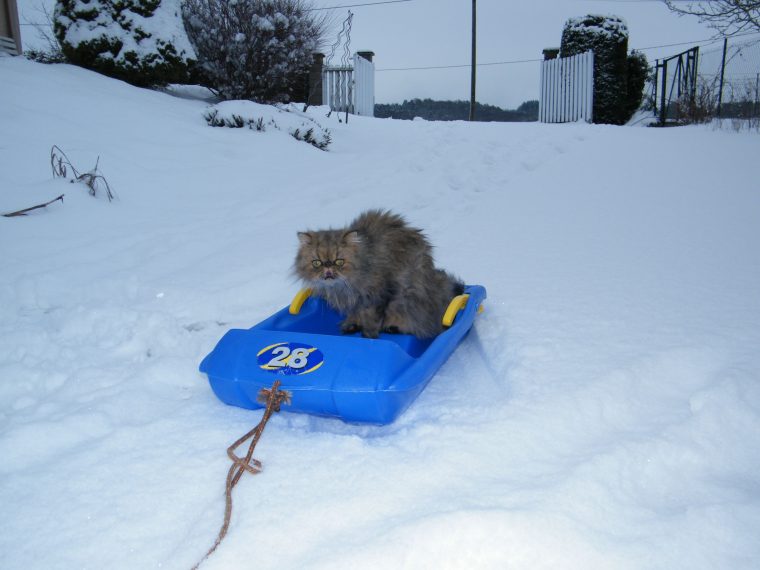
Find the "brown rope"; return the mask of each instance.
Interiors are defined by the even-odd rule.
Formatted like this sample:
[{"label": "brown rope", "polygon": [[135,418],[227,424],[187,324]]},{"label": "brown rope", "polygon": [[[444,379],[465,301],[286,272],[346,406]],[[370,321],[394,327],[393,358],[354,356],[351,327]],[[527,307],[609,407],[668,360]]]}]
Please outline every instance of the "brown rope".
[{"label": "brown rope", "polygon": [[[266,406],[264,413],[260,422],[251,430],[232,444],[227,450],[227,454],[233,463],[228,472],[226,480],[225,505],[224,521],[214,544],[200,561],[191,570],[196,570],[217,548],[228,532],[232,509],[232,490],[242,475],[246,471],[254,475],[262,471],[262,463],[253,457],[254,450],[272,413],[280,411],[281,404],[290,404],[291,394],[287,391],[279,389],[280,381],[276,380],[270,389],[263,388],[259,391],[257,400]],[[234,451],[248,439],[251,439],[247,453],[244,458],[238,457]]]}]

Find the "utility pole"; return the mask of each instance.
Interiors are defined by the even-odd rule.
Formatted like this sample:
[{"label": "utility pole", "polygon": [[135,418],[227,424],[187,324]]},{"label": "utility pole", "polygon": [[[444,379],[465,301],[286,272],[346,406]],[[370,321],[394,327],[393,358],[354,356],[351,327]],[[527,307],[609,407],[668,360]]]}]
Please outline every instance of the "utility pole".
[{"label": "utility pole", "polygon": [[718,99],[717,110],[717,116],[720,120],[722,109],[722,100],[724,81],[724,75],[726,62],[727,42],[727,36],[724,39],[722,59],[720,79]]},{"label": "utility pole", "polygon": [[474,122],[475,118],[476,92],[476,0],[472,0],[472,50],[471,73],[471,90],[470,105],[469,120]]}]

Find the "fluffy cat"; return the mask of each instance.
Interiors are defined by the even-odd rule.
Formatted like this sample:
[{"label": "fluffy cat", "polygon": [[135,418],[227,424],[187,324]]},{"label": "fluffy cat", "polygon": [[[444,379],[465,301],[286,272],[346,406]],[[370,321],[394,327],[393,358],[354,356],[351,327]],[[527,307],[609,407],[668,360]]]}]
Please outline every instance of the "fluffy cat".
[{"label": "fluffy cat", "polygon": [[421,230],[409,227],[402,217],[387,211],[371,210],[363,213],[345,229],[298,232],[300,243],[294,266],[295,272],[314,293],[347,318],[340,324],[343,333],[361,332],[364,337],[377,338],[381,331],[414,335],[420,338],[431,338],[442,331],[442,317],[451,299],[465,290],[463,283],[434,266],[431,246]]}]

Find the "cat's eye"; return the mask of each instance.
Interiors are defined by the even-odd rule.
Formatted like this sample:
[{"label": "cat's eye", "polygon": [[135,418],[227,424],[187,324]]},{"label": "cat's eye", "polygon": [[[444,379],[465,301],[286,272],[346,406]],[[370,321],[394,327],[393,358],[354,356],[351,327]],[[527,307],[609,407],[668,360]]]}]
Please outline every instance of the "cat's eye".
[{"label": "cat's eye", "polygon": [[346,260],[338,258],[340,259],[336,259],[335,262],[334,262],[337,267],[341,267],[344,266]]},{"label": "cat's eye", "polygon": [[312,265],[314,268],[318,268],[322,266],[322,261],[318,259],[316,259],[312,261]]}]

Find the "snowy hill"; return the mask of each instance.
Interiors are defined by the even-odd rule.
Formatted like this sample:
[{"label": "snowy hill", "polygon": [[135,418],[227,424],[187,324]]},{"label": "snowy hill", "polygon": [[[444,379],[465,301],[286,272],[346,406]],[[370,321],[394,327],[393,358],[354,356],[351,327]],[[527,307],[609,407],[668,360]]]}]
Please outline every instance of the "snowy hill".
[{"label": "snowy hill", "polygon": [[[408,411],[390,427],[365,427],[289,413],[275,415],[256,451],[265,471],[238,484],[230,533],[202,569],[283,568],[741,569],[760,565],[760,238],[760,194],[756,180],[760,137],[706,128],[657,129],[570,125],[409,122],[352,117],[347,125],[317,109],[312,116],[330,130],[333,143],[326,153],[276,130],[210,128],[203,119],[206,103],[135,88],[80,69],[0,57],[0,214],[66,195],[64,202],[19,218],[0,219],[0,569],[189,568],[207,552],[222,522],[227,446],[258,422],[260,413],[225,406],[216,399],[196,366],[227,329],[249,327],[288,303],[298,287],[289,273],[301,228],[343,225],[367,207],[391,207],[428,232],[439,265],[488,288],[489,299],[472,332]],[[98,164],[119,199],[111,203],[50,174],[49,151],[55,143],[81,171]]]}]

